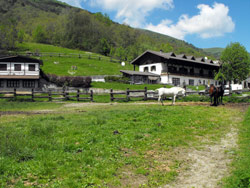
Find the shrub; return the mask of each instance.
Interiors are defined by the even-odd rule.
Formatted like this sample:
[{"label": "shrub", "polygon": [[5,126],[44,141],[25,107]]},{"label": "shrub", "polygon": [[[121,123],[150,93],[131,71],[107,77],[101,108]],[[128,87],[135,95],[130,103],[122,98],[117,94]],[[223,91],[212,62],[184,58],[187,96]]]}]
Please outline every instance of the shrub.
[{"label": "shrub", "polygon": [[75,76],[77,77],[69,76],[59,76],[52,74],[48,74],[46,75],[44,74],[43,78],[50,82],[62,87],[63,86],[78,87],[82,87],[87,88],[91,86],[92,79],[90,78],[92,77],[87,77]]},{"label": "shrub", "polygon": [[105,78],[105,82],[115,82],[128,84],[130,80],[129,78],[125,77],[110,76],[106,76]]}]

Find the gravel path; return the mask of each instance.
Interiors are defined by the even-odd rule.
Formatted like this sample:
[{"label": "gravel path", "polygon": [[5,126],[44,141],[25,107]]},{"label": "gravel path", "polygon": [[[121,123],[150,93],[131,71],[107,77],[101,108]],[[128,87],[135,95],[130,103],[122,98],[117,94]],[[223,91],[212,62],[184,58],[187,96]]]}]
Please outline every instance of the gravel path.
[{"label": "gravel path", "polygon": [[188,170],[181,172],[177,178],[174,182],[168,185],[164,186],[164,188],[216,188],[221,186],[217,183],[228,173],[228,166],[231,162],[230,155],[231,155],[230,151],[237,146],[237,138],[238,134],[236,129],[232,128],[230,132],[217,144],[213,145],[205,145],[201,150],[194,149],[188,152],[187,157],[186,155],[186,160],[190,161],[190,165]]}]

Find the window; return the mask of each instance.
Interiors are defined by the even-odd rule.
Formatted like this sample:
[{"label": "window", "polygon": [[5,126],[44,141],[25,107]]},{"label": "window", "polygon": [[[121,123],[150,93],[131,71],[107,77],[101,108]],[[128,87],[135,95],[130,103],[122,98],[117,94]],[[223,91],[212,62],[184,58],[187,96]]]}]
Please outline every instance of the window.
[{"label": "window", "polygon": [[19,88],[20,84],[19,80],[7,80],[7,87],[10,88]]},{"label": "window", "polygon": [[187,73],[187,69],[183,67],[182,67],[179,69],[180,73],[185,74]]},{"label": "window", "polygon": [[31,71],[35,71],[35,64],[29,64],[29,66],[28,70]]},{"label": "window", "polygon": [[152,66],[151,69],[151,71],[156,71],[156,66]]},{"label": "window", "polygon": [[148,72],[148,67],[144,67],[144,72]]},{"label": "window", "polygon": [[23,83],[23,88],[35,88],[35,80],[24,80]]},{"label": "window", "polygon": [[21,64],[14,64],[14,71],[21,71]]},{"label": "window", "polygon": [[0,64],[0,71],[7,71],[7,64]]},{"label": "window", "polygon": [[200,72],[200,76],[203,76],[203,69],[201,69]]},{"label": "window", "polygon": [[209,77],[213,77],[213,73],[210,69],[208,75],[209,73]]},{"label": "window", "polygon": [[190,70],[190,75],[194,75],[194,69],[192,67]]},{"label": "window", "polygon": [[194,80],[190,79],[189,80],[189,85],[195,86],[194,85]]},{"label": "window", "polygon": [[177,71],[177,67],[169,66],[168,69],[169,72],[172,73],[176,73]]},{"label": "window", "polygon": [[0,88],[3,88],[4,86],[4,81],[2,80],[0,80]]},{"label": "window", "polygon": [[177,86],[180,85],[180,78],[172,78],[172,81],[173,85]]}]

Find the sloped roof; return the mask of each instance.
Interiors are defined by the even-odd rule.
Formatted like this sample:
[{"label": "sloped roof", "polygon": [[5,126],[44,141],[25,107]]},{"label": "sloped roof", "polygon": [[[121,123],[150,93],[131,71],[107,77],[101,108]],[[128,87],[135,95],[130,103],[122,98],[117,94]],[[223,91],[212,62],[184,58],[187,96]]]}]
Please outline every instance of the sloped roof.
[{"label": "sloped roof", "polygon": [[157,77],[161,77],[158,75],[153,73],[145,72],[134,71],[126,70],[120,70],[120,72],[130,75],[135,75],[148,76]]},{"label": "sloped roof", "polygon": [[18,62],[31,63],[38,63],[42,65],[43,65],[43,61],[41,60],[39,60],[35,58],[31,58],[26,56],[16,55],[14,56],[10,56],[0,57],[0,62],[10,62],[10,63],[14,62]]},{"label": "sloped roof", "polygon": [[143,54],[139,56],[130,63],[133,64],[140,64],[135,62],[139,61],[138,60],[146,54],[148,53],[156,55],[165,59],[174,59],[182,61],[190,62],[200,64],[212,66],[219,67],[219,65],[214,63],[212,60],[204,60],[206,59],[202,57],[200,58],[194,58],[194,56],[188,56],[188,57],[184,54],[176,55],[172,52],[168,53],[159,52],[148,50],[143,53]]},{"label": "sloped roof", "polygon": [[187,59],[194,60],[195,60],[197,59],[193,56],[187,56]]}]

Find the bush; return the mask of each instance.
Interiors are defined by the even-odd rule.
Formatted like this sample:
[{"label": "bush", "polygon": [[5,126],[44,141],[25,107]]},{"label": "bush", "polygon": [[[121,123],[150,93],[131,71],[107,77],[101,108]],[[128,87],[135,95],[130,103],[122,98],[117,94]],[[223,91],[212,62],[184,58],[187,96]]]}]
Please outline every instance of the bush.
[{"label": "bush", "polygon": [[87,77],[75,76],[77,77],[69,76],[59,76],[52,74],[48,74],[46,75],[44,74],[43,78],[50,82],[62,87],[64,86],[77,87],[82,87],[87,88],[91,86],[92,79],[90,78],[92,77]]},{"label": "bush", "polygon": [[129,84],[130,79],[126,77],[122,77],[110,76],[106,76],[105,78],[105,82],[116,82],[120,83]]}]

